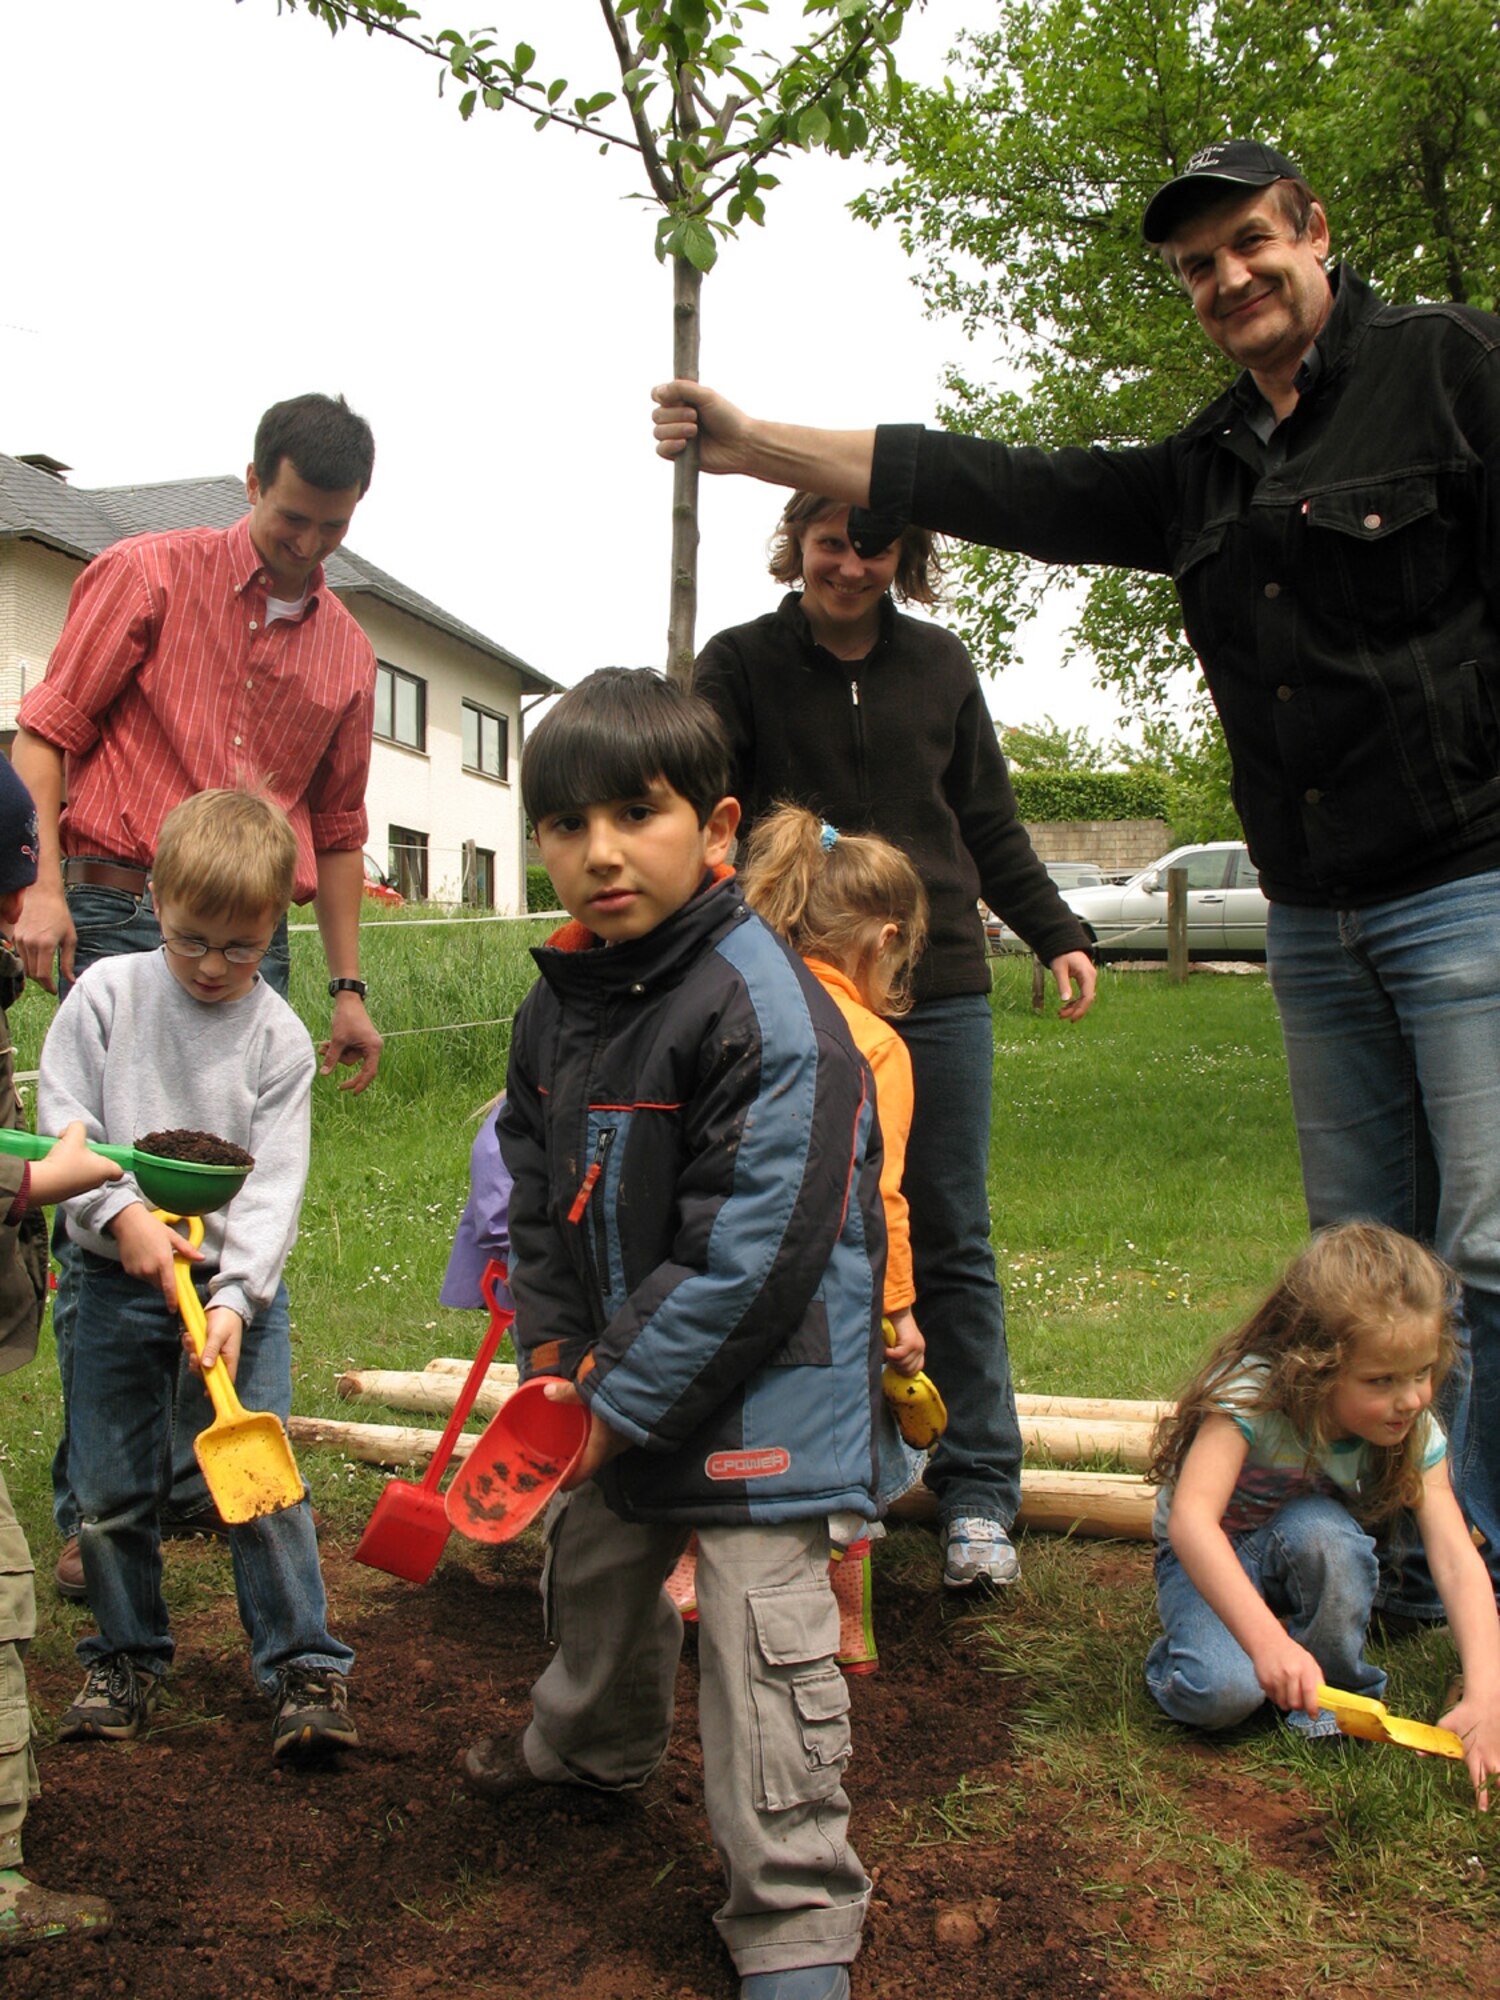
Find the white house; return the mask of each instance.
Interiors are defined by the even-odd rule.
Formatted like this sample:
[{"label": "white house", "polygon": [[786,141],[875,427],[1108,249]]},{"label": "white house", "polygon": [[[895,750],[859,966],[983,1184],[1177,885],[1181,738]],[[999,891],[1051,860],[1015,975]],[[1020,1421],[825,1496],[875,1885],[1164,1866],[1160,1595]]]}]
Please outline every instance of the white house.
[{"label": "white house", "polygon": [[[365,630],[380,661],[368,801],[369,853],[409,899],[462,902],[509,912],[525,909],[524,829],[517,778],[524,698],[558,691],[558,683],[345,547],[327,561],[326,580]],[[248,508],[243,483],[231,477],[90,490],[69,486],[64,465],[40,455],[13,458],[0,454],[0,733],[8,743],[21,697],[41,676],[62,625],[71,586],[89,559],[124,536],[192,526],[228,526]]]}]

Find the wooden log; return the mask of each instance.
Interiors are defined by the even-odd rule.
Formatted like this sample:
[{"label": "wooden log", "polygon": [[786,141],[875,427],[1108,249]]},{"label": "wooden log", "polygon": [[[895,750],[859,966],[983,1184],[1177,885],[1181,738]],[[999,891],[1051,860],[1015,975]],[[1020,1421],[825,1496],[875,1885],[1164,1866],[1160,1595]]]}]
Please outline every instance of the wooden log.
[{"label": "wooden log", "polygon": [[[472,1365],[472,1360],[459,1357],[435,1357],[427,1362],[422,1372],[430,1376],[449,1375],[467,1376]],[[501,1381],[515,1384],[518,1380],[518,1370],[515,1362],[495,1362],[488,1368],[486,1378],[490,1381]]]},{"label": "wooden log", "polygon": [[[295,1445],[334,1448],[352,1460],[395,1470],[421,1469],[430,1460],[440,1441],[441,1431],[293,1415],[288,1421],[288,1432]],[[479,1432],[464,1432],[456,1440],[453,1456],[455,1463],[469,1455]]]},{"label": "wooden log", "polygon": [[1149,1539],[1156,1491],[1137,1475],[1023,1470],[1021,1503],[1017,1523],[1024,1528],[1105,1538]]},{"label": "wooden log", "polygon": [[[1023,1416],[1073,1418],[1078,1420],[1153,1424],[1171,1411],[1174,1405],[1165,1401],[1077,1397],[1054,1395],[1016,1394],[1017,1411]],[[430,1375],[467,1374],[471,1362],[459,1357],[436,1357],[427,1363],[423,1372]],[[514,1363],[496,1363],[489,1372],[489,1379],[516,1380],[516,1371]]]},{"label": "wooden log", "polygon": [[[1155,1491],[1137,1476],[1023,1469],[1021,1503],[1017,1526],[1101,1538],[1149,1539]],[[898,1519],[935,1520],[938,1505],[933,1491],[920,1485],[894,1503],[890,1511]]]},{"label": "wooden log", "polygon": [[[340,1376],[335,1387],[340,1398],[379,1401],[398,1409],[439,1413],[453,1410],[465,1379],[454,1375],[429,1375],[424,1371],[352,1370]],[[513,1369],[509,1380],[487,1380],[480,1388],[474,1402],[474,1412],[487,1420],[514,1391],[517,1381]]]},{"label": "wooden log", "polygon": [[[1106,1538],[1149,1539],[1154,1493],[1139,1476],[1022,1470],[1022,1500],[1018,1526]],[[428,1463],[440,1440],[440,1431],[293,1415],[287,1427],[295,1445],[335,1448],[351,1459],[393,1470],[416,1470]],[[920,1485],[895,1503],[891,1513],[900,1519],[935,1519],[936,1495]],[[469,1455],[478,1432],[461,1433],[454,1450],[455,1462]]]},{"label": "wooden log", "polygon": [[[1150,1421],[1075,1415],[1070,1404],[1066,1412],[1021,1415],[1022,1444],[1030,1451],[1042,1450],[1058,1464],[1075,1464],[1082,1458],[1117,1456],[1129,1469],[1142,1470],[1148,1465],[1152,1426]],[[338,1377],[337,1390],[342,1398],[380,1401],[393,1408],[429,1412],[452,1410],[468,1368],[461,1374],[431,1363],[422,1371],[352,1370]],[[476,1399],[475,1410],[484,1419],[493,1414],[516,1384],[515,1365],[501,1364],[489,1371],[489,1378]],[[1147,1405],[1108,1404],[1101,1407],[1125,1409],[1153,1408]],[[1038,1399],[1060,1404],[1066,1399]]]},{"label": "wooden log", "polygon": [[[1161,1406],[1104,1399],[1021,1398],[1021,1434],[1026,1450],[1041,1451],[1058,1464],[1071,1465],[1086,1457],[1117,1457],[1130,1470],[1144,1470],[1149,1463],[1153,1421],[1134,1412],[1153,1412]],[[447,1364],[430,1363],[421,1371],[351,1370],[338,1377],[337,1390],[341,1398],[373,1400],[398,1409],[436,1413],[452,1410],[469,1366],[456,1359]],[[473,1407],[482,1420],[493,1415],[516,1385],[515,1364],[498,1364],[490,1370]],[[1032,1404],[1046,1406],[1033,1415]]]},{"label": "wooden log", "polygon": [[1142,1471],[1149,1465],[1154,1427],[1151,1423],[1077,1419],[1072,1417],[1023,1415],[1019,1420],[1023,1446],[1027,1452],[1043,1451],[1058,1465],[1076,1465],[1081,1458],[1110,1457],[1118,1459],[1129,1470]]},{"label": "wooden log", "polygon": [[1176,1406],[1164,1401],[1139,1401],[1110,1398],[1092,1398],[1023,1394],[1017,1393],[1016,1398],[1017,1412],[1024,1416],[1043,1417],[1067,1417],[1090,1420],[1156,1423]]},{"label": "wooden log", "polygon": [[[1016,1400],[1018,1412],[1023,1415],[1154,1424],[1176,1407],[1167,1401],[1079,1397],[1017,1393]],[[430,1375],[467,1375],[472,1362],[462,1357],[435,1357],[427,1362],[422,1373]],[[502,1362],[491,1365],[487,1379],[514,1382],[518,1377],[515,1363]]]}]

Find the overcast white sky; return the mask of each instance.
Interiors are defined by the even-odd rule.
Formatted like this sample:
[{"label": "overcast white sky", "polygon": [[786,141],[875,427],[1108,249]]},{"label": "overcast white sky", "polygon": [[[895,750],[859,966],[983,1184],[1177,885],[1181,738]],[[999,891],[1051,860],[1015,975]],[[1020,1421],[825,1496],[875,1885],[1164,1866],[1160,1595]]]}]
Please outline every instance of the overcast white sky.
[{"label": "overcast white sky", "polygon": [[[670,373],[670,276],[652,257],[653,218],[627,159],[511,112],[460,122],[453,99],[437,100],[436,66],[383,39],[339,36],[259,0],[0,0],[0,149],[8,194],[0,268],[0,452],[50,452],[86,487],[242,471],[260,410],[308,387],[343,392],[374,424],[376,480],[356,519],[350,545],[564,683],[601,664],[660,664],[666,648],[669,469],[650,452],[648,388]],[[702,376],[758,413],[834,425],[933,419],[943,365],[964,349],[959,328],[924,320],[898,242],[845,212],[872,169],[818,155],[788,162],[765,226],[728,245],[704,289]],[[698,639],[774,604],[763,548],[780,507],[776,490],[738,479],[704,483]],[[491,24],[538,49],[538,71],[596,90],[616,80],[596,0],[426,0],[427,26]],[[1036,634],[1029,663],[992,684],[991,707],[1009,723],[1057,719],[1109,734],[1116,707],[1079,666],[1058,669],[1056,634]],[[982,0],[933,0],[902,38],[907,73],[936,80],[956,29],[988,16]]]}]

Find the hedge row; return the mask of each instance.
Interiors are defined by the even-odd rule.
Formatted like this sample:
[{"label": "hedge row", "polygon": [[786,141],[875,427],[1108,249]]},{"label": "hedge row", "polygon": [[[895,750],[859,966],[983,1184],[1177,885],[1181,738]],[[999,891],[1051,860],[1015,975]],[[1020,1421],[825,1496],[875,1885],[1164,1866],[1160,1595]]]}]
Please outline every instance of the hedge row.
[{"label": "hedge row", "polygon": [[526,871],[526,906],[529,911],[553,911],[560,907],[556,892],[547,870],[539,864],[528,864]]},{"label": "hedge row", "polygon": [[1027,822],[1080,821],[1107,821],[1156,817],[1170,822],[1174,812],[1174,786],[1166,776],[1154,773],[1110,772],[1086,773],[1013,773],[1013,782],[1021,819]]}]

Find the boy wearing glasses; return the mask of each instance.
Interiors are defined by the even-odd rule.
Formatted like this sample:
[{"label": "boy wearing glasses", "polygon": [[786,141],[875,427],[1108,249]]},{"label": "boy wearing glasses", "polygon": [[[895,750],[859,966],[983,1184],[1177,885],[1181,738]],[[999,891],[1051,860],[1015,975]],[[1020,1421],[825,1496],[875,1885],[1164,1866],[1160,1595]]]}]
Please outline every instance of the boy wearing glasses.
[{"label": "boy wearing glasses", "polygon": [[[70,1397],[70,1475],[81,1506],[80,1544],[88,1597],[100,1630],[78,1645],[88,1678],[59,1729],[61,1739],[131,1739],[148,1717],[175,1650],[162,1593],[158,1510],[168,1469],[179,1338],[174,1253],[193,1259],[208,1332],[202,1367],[226,1367],[247,1407],[290,1413],[291,1355],[284,1264],[294,1242],[307,1169],[314,1048],[299,1018],[256,972],[291,898],[296,836],[279,807],[246,793],[216,789],[183,801],[163,821],[151,878],[164,941],[160,951],[102,959],[82,974],[58,1012],[41,1054],[37,1123],[49,1132],[81,1119],[90,1138],[130,1145],[154,1131],[197,1130],[246,1149],[256,1164],[228,1207],[205,1217],[201,1256],[155,1212],[130,1177],[65,1204],[67,1234],[82,1254]],[[356,1745],[344,1681],[354,1655],[331,1635],[309,1500],[229,1530],[239,1612],[250,1639],[253,1676],[274,1703],[273,1758],[300,1758]],[[205,1391],[201,1424],[213,1416]]]}]

